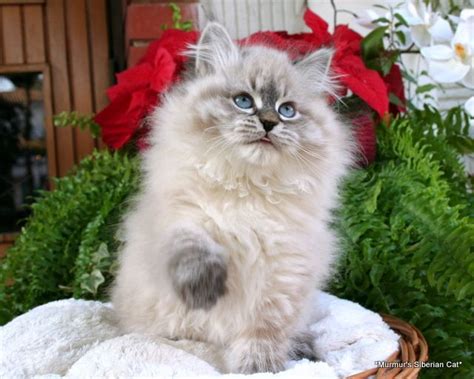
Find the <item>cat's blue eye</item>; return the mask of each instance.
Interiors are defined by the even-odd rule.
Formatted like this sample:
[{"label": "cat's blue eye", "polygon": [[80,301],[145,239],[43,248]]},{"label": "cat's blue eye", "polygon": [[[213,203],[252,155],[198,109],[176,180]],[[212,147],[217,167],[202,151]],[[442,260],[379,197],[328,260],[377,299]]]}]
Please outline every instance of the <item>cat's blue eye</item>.
[{"label": "cat's blue eye", "polygon": [[283,103],[278,109],[279,114],[286,118],[291,118],[295,117],[296,113],[296,111],[294,107],[291,103]]},{"label": "cat's blue eye", "polygon": [[251,96],[247,94],[242,94],[238,95],[233,98],[234,102],[239,108],[244,109],[250,109],[253,107],[254,103],[254,102]]}]

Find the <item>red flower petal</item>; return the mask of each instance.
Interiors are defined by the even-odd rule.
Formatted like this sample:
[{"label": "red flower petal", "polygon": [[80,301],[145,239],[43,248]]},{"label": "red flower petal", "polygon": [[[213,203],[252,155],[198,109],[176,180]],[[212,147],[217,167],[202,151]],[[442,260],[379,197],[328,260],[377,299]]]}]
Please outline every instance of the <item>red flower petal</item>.
[{"label": "red flower petal", "polygon": [[111,87],[106,90],[106,93],[110,101],[113,101],[123,94],[122,86],[121,86],[117,84]]},{"label": "red flower petal", "polygon": [[101,125],[102,133],[102,139],[109,147],[117,149],[121,148],[131,137],[136,127],[130,119],[131,115],[123,111],[130,108],[131,95],[126,96],[120,96],[113,101],[94,117],[94,121]]},{"label": "red flower petal", "polygon": [[286,50],[288,47],[288,41],[279,34],[279,33],[267,31],[262,31],[254,33],[248,37],[238,42],[242,45],[262,45],[270,47],[281,50]]},{"label": "red flower petal", "polygon": [[107,90],[107,94],[110,100],[114,101],[116,97],[122,96],[137,90],[145,88],[149,85],[149,79],[153,72],[153,68],[150,63],[142,63],[124,71],[116,75],[118,83],[112,87]]},{"label": "red flower petal", "polygon": [[351,55],[338,60],[334,60],[333,68],[335,72],[340,75],[339,81],[363,100],[382,117],[389,110],[389,101],[387,93],[387,88],[384,82],[380,76],[376,71],[366,68],[361,58],[355,55]]},{"label": "red flower petal", "polygon": [[152,65],[147,62],[145,63],[139,64],[119,73],[116,75],[117,79],[117,83],[120,85],[127,85],[131,83],[135,83],[138,82],[142,83],[146,83],[147,79],[151,73],[153,69]]},{"label": "red flower petal", "polygon": [[102,133],[102,137],[104,141],[109,147],[117,149],[121,148],[124,144],[128,142],[139,127],[141,120],[145,114],[149,113],[156,102],[157,96],[156,92],[149,89],[144,89],[127,94],[118,97],[94,117],[94,121],[101,125]]},{"label": "red flower petal", "polygon": [[238,42],[242,45],[262,45],[266,46],[287,52],[291,57],[293,59],[309,53],[315,50],[321,46],[321,39],[312,33],[305,33],[289,34],[284,31],[273,32],[267,31],[257,32]]},{"label": "red flower petal", "polygon": [[166,88],[172,81],[175,74],[177,65],[176,64],[171,56],[168,51],[162,48],[159,48],[155,56],[154,66],[155,66],[154,72],[147,79],[149,80],[150,86],[154,91],[159,92],[164,91]]},{"label": "red flower petal", "polygon": [[176,62],[181,63],[185,61],[186,57],[182,54],[189,44],[195,44],[198,39],[199,33],[195,31],[186,32],[181,30],[172,29],[164,31],[164,32],[160,39],[157,40],[150,44],[145,54],[138,63],[139,64],[145,62],[154,62],[156,54],[159,48],[167,50]]},{"label": "red flower petal", "polygon": [[295,52],[299,55],[305,55],[313,51],[322,46],[322,40],[318,37],[311,33],[305,33],[289,34],[286,32],[276,32],[287,41],[287,49],[290,54]]},{"label": "red flower petal", "polygon": [[346,25],[338,25],[335,29],[334,36],[333,34],[334,45],[339,53],[360,55],[360,45],[362,40],[362,36],[356,32],[352,30]]},{"label": "red flower petal", "polygon": [[312,30],[317,47],[330,43],[331,39],[331,35],[328,31],[328,23],[323,19],[314,13],[310,9],[306,9],[304,16],[304,20],[307,26]]}]

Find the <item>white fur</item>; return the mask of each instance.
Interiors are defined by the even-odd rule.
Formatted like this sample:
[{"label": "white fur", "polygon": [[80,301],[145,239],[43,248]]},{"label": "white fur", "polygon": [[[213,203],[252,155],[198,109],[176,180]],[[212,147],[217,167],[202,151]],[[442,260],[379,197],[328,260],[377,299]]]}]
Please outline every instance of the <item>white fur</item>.
[{"label": "white fur", "polygon": [[[307,323],[310,296],[314,290],[321,287],[330,274],[337,246],[333,233],[328,227],[331,209],[336,205],[338,183],[351,161],[349,133],[330,110],[322,96],[310,96],[304,85],[298,90],[308,96],[303,107],[314,113],[315,127],[308,128],[306,137],[320,142],[322,149],[317,155],[305,154],[304,161],[296,159],[290,148],[278,151],[270,146],[236,144],[220,149],[212,149],[212,139],[223,134],[205,124],[207,110],[196,106],[197,99],[208,89],[225,83],[224,73],[216,73],[186,82],[183,87],[168,94],[152,116],[152,147],[144,153],[142,190],[124,222],[124,245],[121,255],[119,272],[113,292],[113,301],[125,330],[170,338],[186,338],[216,343],[227,347],[229,370],[238,371],[246,357],[261,354],[285,361],[290,337]],[[174,292],[166,268],[169,258],[169,236],[181,228],[190,228],[211,238],[226,250],[228,263],[227,293],[209,310],[188,310]],[[254,53],[261,58],[260,66],[287,65],[289,74],[297,77],[298,73],[283,53],[259,47]],[[225,53],[218,55],[222,66]]]}]

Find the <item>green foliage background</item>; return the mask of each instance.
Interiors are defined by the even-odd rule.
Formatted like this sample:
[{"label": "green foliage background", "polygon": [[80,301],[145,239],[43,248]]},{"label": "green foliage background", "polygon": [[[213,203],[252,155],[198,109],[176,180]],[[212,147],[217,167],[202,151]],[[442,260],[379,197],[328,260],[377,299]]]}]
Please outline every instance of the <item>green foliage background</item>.
[{"label": "green foliage background", "polygon": [[41,193],[32,208],[33,214],[19,236],[14,246],[8,250],[6,259],[0,263],[0,320],[2,324],[33,307],[46,302],[67,297],[102,298],[112,275],[114,255],[118,242],[116,238],[116,230],[128,196],[135,191],[138,180],[138,165],[136,159],[120,153],[94,152],[91,156],[83,160],[74,172],[66,177],[56,180],[54,191]]},{"label": "green foliage background", "polygon": [[[474,286],[474,197],[471,183],[459,161],[459,153],[473,152],[473,141],[467,137],[468,119],[460,109],[453,109],[444,118],[434,109],[426,108],[395,120],[389,127],[380,126],[378,130],[378,160],[366,169],[356,170],[346,182],[342,192],[343,205],[338,212],[335,225],[341,236],[343,251],[337,275],[330,290],[338,296],[354,300],[371,309],[395,315],[418,326],[429,341],[431,361],[462,361],[461,370],[424,370],[424,377],[474,378],[474,366],[472,361],[473,331],[472,323]],[[138,158],[126,153],[111,153],[102,151],[84,160],[72,174],[56,181],[56,191],[42,193],[33,207],[33,214],[16,243],[0,266],[0,322],[4,323],[33,307],[46,302],[70,296],[93,299],[103,299],[114,272],[115,253],[119,242],[117,226],[131,194],[136,191],[138,183]]]},{"label": "green foliage background", "polygon": [[414,111],[407,117],[398,120],[388,128],[378,128],[378,160],[367,169],[354,172],[345,185],[343,193],[343,204],[339,211],[337,227],[343,238],[343,252],[337,277],[332,284],[332,292],[342,297],[354,300],[373,310],[394,315],[411,322],[420,328],[430,345],[430,361],[462,361],[461,370],[426,369],[423,376],[430,377],[468,378],[474,376],[472,353],[474,330],[473,324],[474,266],[474,197],[471,191],[472,184],[459,161],[459,152],[472,151],[472,140],[467,137],[467,121],[460,109],[454,109],[443,119],[437,111],[427,108],[423,111]]}]

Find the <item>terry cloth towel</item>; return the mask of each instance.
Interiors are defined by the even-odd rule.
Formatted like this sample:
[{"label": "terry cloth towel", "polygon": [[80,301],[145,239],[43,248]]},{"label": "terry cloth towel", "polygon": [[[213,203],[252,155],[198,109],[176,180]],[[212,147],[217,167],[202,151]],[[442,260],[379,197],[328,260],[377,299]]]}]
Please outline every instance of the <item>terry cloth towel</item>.
[{"label": "terry cloth towel", "polygon": [[[223,366],[222,351],[209,344],[189,340],[173,341],[162,338],[152,338],[136,334],[121,334],[118,328],[113,307],[109,304],[93,301],[69,299],[52,302],[35,308],[0,328],[0,378],[90,378],[95,377],[118,378],[141,377],[168,378],[213,378],[220,375],[223,379],[244,378],[239,374],[221,374]],[[285,371],[276,374],[266,373],[253,374],[252,378],[259,379],[278,378],[340,378],[374,367],[374,362],[384,360],[398,349],[398,336],[383,321],[379,315],[352,302],[321,292],[315,298],[311,328],[315,334],[315,346],[322,361],[314,362],[305,359],[287,362]]]}]

